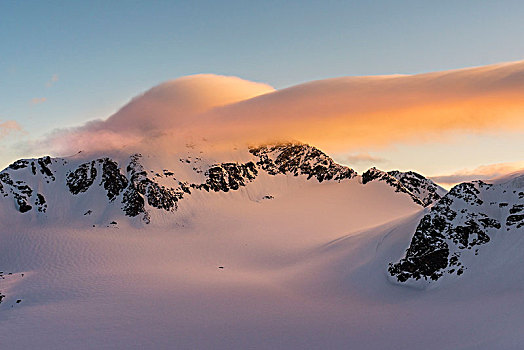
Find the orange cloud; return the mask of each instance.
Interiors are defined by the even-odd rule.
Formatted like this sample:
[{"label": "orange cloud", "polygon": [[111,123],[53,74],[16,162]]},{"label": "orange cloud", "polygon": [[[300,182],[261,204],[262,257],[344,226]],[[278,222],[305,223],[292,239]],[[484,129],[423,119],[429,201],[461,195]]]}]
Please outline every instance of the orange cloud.
[{"label": "orange cloud", "polygon": [[133,100],[104,122],[104,128],[116,131],[128,130],[153,131],[164,131],[170,129],[190,128],[195,121],[195,117],[204,113],[216,107],[223,106],[264,94],[275,91],[272,87],[266,84],[252,82],[235,77],[230,77],[207,74],[202,74],[181,78],[158,85]]},{"label": "orange cloud", "polygon": [[[54,153],[64,154],[80,150],[87,151],[93,151],[117,149],[135,145],[148,146],[161,144],[165,147],[171,147],[174,142],[186,143],[181,138],[181,134],[185,137],[190,134],[189,130],[193,130],[195,135],[199,135],[198,118],[213,108],[226,105],[275,91],[273,87],[266,84],[248,81],[235,77],[206,74],[200,74],[181,78],[163,83],[134,98],[117,112],[105,120],[95,120],[77,128],[62,129],[56,130],[44,140],[36,143],[33,148],[41,149],[45,148]],[[205,130],[201,129],[202,135],[209,132],[207,124]],[[167,138],[169,142],[163,142],[160,138]]]},{"label": "orange cloud", "polygon": [[40,97],[42,98],[35,98],[31,99],[31,104],[38,104],[42,103],[46,101],[46,98],[44,97]]},{"label": "orange cloud", "polygon": [[347,155],[340,158],[339,158],[341,163],[347,164],[350,166],[354,164],[374,164],[386,162],[387,160],[383,158],[373,156],[366,152],[362,152],[360,153]]},{"label": "orange cloud", "polygon": [[211,112],[203,122],[222,128],[213,132],[219,137],[242,139],[243,135],[262,138],[295,138],[316,144],[332,150],[382,146],[395,142],[416,141],[439,138],[443,132],[457,131],[468,132],[489,132],[495,130],[524,130],[524,62],[444,72],[407,76],[365,77],[336,78],[303,84],[218,109]]},{"label": "orange cloud", "polygon": [[14,132],[21,131],[22,131],[22,128],[16,121],[10,120],[4,122],[0,122],[0,138],[2,138]]},{"label": "orange cloud", "polygon": [[50,80],[46,83],[46,87],[48,87],[48,88],[54,85],[59,79],[58,75],[57,74],[53,74]]},{"label": "orange cloud", "polygon": [[[151,140],[167,137],[161,144],[165,145],[189,137],[196,139],[204,138],[215,144],[232,143],[257,143],[293,139],[314,144],[329,151],[336,151],[380,147],[400,142],[434,141],[451,132],[463,132],[524,131],[524,61],[482,67],[416,75],[335,78],[311,82],[276,91],[268,85],[246,81],[238,78],[212,75],[199,75],[182,78],[162,84],[137,97],[107,120],[94,122],[73,130],[68,130],[51,140],[55,150],[76,151],[80,146],[100,148],[101,143],[111,145],[134,142],[151,144]],[[101,137],[114,140],[110,142],[100,142]],[[76,140],[87,140],[80,145]]]},{"label": "orange cloud", "polygon": [[519,162],[501,163],[480,166],[474,169],[464,169],[451,174],[435,176],[431,177],[432,180],[447,187],[451,187],[451,186],[461,182],[479,180],[487,180],[494,179],[498,177],[524,169],[524,161]]}]

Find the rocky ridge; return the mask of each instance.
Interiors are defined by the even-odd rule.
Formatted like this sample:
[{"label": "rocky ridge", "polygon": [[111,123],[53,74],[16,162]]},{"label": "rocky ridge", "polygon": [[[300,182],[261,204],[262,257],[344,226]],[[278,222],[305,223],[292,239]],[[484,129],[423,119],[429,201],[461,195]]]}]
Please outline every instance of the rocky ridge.
[{"label": "rocky ridge", "polygon": [[467,268],[465,260],[474,261],[482,246],[501,236],[503,232],[519,234],[524,233],[524,176],[503,184],[490,184],[480,181],[462,183],[452,188],[449,193],[431,207],[430,212],[423,217],[418,226],[404,257],[398,263],[391,263],[388,268],[389,274],[399,282],[405,282],[409,280],[418,280],[435,281],[447,275],[462,275]]},{"label": "rocky ridge", "polygon": [[446,192],[446,191],[431,180],[413,171],[406,172],[394,171],[385,172],[374,167],[362,174],[362,183],[366,184],[373,181],[383,181],[385,182],[395,189],[396,192],[400,192],[408,194],[414,202],[426,207],[427,207],[439,200]]},{"label": "rocky ridge", "polygon": [[[123,165],[108,157],[104,157],[70,164],[68,159],[44,157],[36,159],[25,159],[16,161],[0,173],[0,193],[6,200],[11,199],[20,213],[35,212],[44,215],[48,209],[48,201],[45,196],[45,189],[52,185],[61,187],[63,181],[68,194],[78,197],[96,187],[105,193],[108,204],[116,204],[128,217],[139,217],[146,223],[150,223],[150,210],[156,209],[168,212],[177,210],[180,201],[194,191],[221,192],[236,191],[254,181],[262,171],[270,175],[288,174],[294,176],[303,176],[310,180],[314,179],[319,182],[348,180],[356,177],[357,173],[351,168],[335,163],[331,158],[317,148],[302,143],[283,143],[249,148],[249,152],[253,159],[244,163],[228,162],[197,166],[189,158],[180,160],[198,174],[203,175],[204,181],[196,183],[177,178],[176,172],[165,169],[160,173],[145,169],[141,161],[143,155],[133,154]],[[406,192],[417,204],[424,205],[424,200],[419,198],[411,192],[417,190],[421,193],[426,189],[416,187],[420,184],[427,186],[422,177],[419,183],[412,182],[411,191],[398,180],[388,175],[388,182],[399,192]],[[362,177],[367,179],[369,171]]]}]

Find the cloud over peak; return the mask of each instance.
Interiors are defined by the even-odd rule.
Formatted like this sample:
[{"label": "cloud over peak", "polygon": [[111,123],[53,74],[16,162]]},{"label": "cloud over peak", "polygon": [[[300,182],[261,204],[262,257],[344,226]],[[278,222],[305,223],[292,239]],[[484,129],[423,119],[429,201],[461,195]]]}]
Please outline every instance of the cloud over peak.
[{"label": "cloud over peak", "polygon": [[119,111],[105,120],[91,122],[81,127],[56,133],[47,142],[56,151],[74,151],[78,149],[101,149],[121,144],[137,143],[166,135],[172,139],[190,136],[209,139],[211,143],[240,142],[252,143],[291,139],[311,143],[331,151],[381,147],[394,143],[411,143],[438,139],[451,132],[489,132],[500,130],[524,131],[524,61],[519,62],[427,74],[371,77],[345,77],[315,81],[276,91],[269,85],[247,81],[239,78],[206,74],[181,78],[161,84],[133,99]]},{"label": "cloud over peak", "polygon": [[134,128],[142,130],[162,130],[181,127],[192,122],[192,117],[203,113],[213,108],[226,105],[275,91],[272,87],[266,84],[253,82],[234,77],[209,74],[200,74],[198,75],[188,76],[163,83],[134,98],[125,106],[105,121],[105,126],[115,130]]},{"label": "cloud over peak", "polygon": [[443,132],[488,132],[495,129],[514,130],[524,130],[524,61],[516,63],[408,76],[348,77],[321,80],[295,86],[267,95],[245,101],[219,109],[215,120],[228,120],[231,124],[244,126],[239,133],[281,132],[280,137],[290,137],[303,140],[331,148],[372,147],[388,145],[394,142],[409,142],[439,138]]}]

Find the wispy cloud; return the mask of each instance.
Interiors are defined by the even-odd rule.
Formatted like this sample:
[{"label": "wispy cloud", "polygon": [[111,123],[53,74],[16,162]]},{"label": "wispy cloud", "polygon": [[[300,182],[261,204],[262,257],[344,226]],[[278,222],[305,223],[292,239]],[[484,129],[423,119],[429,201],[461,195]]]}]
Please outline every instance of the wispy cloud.
[{"label": "wispy cloud", "polygon": [[226,105],[275,91],[273,87],[266,84],[248,81],[236,77],[207,74],[202,74],[181,78],[161,84],[134,98],[119,111],[106,120],[92,120],[81,127],[55,130],[46,139],[35,142],[33,149],[47,149],[49,153],[61,154],[81,150],[85,151],[108,150],[144,143],[150,144],[152,140],[168,139],[168,143],[179,142],[185,144],[184,138],[191,134],[204,136],[209,132],[207,128],[199,130],[198,116],[203,115],[213,108]]},{"label": "wispy cloud", "polygon": [[383,163],[387,161],[386,159],[379,157],[377,157],[373,156],[366,152],[362,152],[360,153],[343,156],[338,158],[342,163],[350,165],[355,164],[374,164]]},{"label": "wispy cloud", "polygon": [[519,162],[499,163],[479,166],[479,167],[472,169],[464,169],[453,173],[430,177],[432,180],[448,187],[462,182],[478,180],[487,180],[499,177],[519,170],[524,169],[524,160]]},{"label": "wispy cloud", "polygon": [[42,97],[38,98],[32,98],[30,102],[30,103],[34,105],[44,103],[47,99],[45,97]]},{"label": "wispy cloud", "polygon": [[58,82],[59,79],[58,74],[53,74],[49,81],[46,83],[46,87],[50,88],[51,87],[57,82]]},{"label": "wispy cloud", "polygon": [[1,138],[5,137],[14,132],[18,132],[22,131],[22,128],[18,122],[12,120],[8,120],[6,121],[0,121],[0,138]]}]

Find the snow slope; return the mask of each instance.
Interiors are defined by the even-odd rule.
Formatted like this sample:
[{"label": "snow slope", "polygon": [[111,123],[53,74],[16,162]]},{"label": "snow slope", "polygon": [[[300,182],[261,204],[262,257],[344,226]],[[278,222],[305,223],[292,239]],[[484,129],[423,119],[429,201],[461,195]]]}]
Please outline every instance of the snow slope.
[{"label": "snow slope", "polygon": [[[419,280],[427,283],[451,276],[460,276],[471,266],[477,264],[481,265],[506,264],[510,260],[507,256],[520,246],[521,237],[524,232],[524,171],[489,183],[478,181],[462,183],[452,188],[449,193],[433,206],[428,214],[420,221],[405,257],[399,262],[390,266],[389,271],[400,282],[412,283]],[[514,256],[519,259],[519,253]]]},{"label": "snow slope", "polygon": [[[55,181],[37,168],[34,176],[30,160],[25,168],[7,170],[14,185],[4,184],[5,197],[0,200],[0,272],[0,292],[5,296],[0,304],[0,343],[3,349],[322,349],[466,349],[519,348],[522,341],[523,278],[503,272],[521,265],[519,257],[490,266],[485,275],[473,269],[462,275],[459,281],[424,290],[402,286],[388,278],[388,263],[401,259],[422,217],[436,207],[425,208],[413,199],[413,192],[400,191],[386,181],[365,181],[347,168],[331,163],[329,158],[308,146],[275,149],[271,146],[250,152],[243,150],[211,158],[190,147],[185,154],[162,156],[145,153],[129,171],[129,154],[108,154],[128,183],[113,198],[115,180],[105,187],[103,156],[82,156],[50,160]],[[135,216],[125,213],[124,192],[135,188],[144,202],[144,211]],[[88,164],[72,181],[84,191],[72,194],[66,178],[83,164]],[[31,209],[20,214],[17,196],[25,193]],[[158,195],[164,190],[181,188],[182,198]],[[46,211],[38,211],[38,192],[46,198]],[[257,175],[251,168],[236,167],[253,161]],[[95,159],[96,176],[91,176],[91,163]],[[189,186],[191,194],[184,192],[182,182]],[[177,204],[167,210],[163,206],[167,203]],[[150,223],[143,220],[147,211]]]}]

